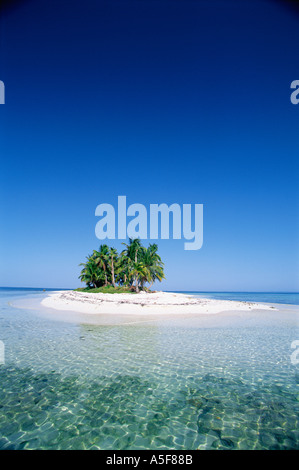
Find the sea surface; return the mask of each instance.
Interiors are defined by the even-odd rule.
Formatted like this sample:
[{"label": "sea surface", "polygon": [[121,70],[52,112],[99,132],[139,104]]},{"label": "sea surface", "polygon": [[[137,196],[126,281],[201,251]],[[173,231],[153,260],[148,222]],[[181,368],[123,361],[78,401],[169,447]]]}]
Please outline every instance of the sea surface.
[{"label": "sea surface", "polygon": [[179,292],[191,294],[199,297],[215,299],[224,300],[244,301],[253,302],[269,303],[288,304],[299,305],[299,293],[279,293],[247,292],[213,292],[183,291]]},{"label": "sea surface", "polygon": [[173,319],[169,315],[144,321],[132,316],[110,319],[99,318],[95,325],[95,316],[59,312],[41,307],[38,302],[48,294],[41,289],[12,289],[0,288],[0,339],[5,351],[0,364],[0,449],[175,449],[182,450],[205,449],[299,449],[298,417],[299,405],[299,377],[296,351],[299,347],[298,314],[298,294],[262,293],[192,293],[197,296],[271,303],[276,309],[245,312],[228,312],[217,315],[185,316]]}]

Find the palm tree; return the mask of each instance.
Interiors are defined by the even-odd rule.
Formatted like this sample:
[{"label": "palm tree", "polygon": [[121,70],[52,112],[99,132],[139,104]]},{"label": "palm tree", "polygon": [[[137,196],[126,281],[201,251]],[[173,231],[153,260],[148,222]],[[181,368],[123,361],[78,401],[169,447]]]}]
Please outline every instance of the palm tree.
[{"label": "palm tree", "polygon": [[85,263],[81,263],[80,266],[84,266],[79,277],[80,279],[88,285],[88,287],[92,287],[96,288],[101,286],[103,279],[96,263],[92,256],[88,256],[87,258],[87,262]]},{"label": "palm tree", "polygon": [[133,239],[129,238],[129,244],[123,243],[126,247],[126,250],[124,250],[126,254],[130,259],[136,263],[140,259],[142,251],[144,248],[141,243],[140,239],[136,238],[137,239]]},{"label": "palm tree", "polygon": [[150,284],[149,289],[155,281],[158,280],[161,282],[164,277],[165,279],[164,272],[163,263],[160,257],[157,253],[158,248],[157,244],[150,244],[148,248],[144,248],[143,252],[142,261],[143,265],[147,268],[147,276],[141,278],[141,285],[144,289],[144,283],[149,282]]},{"label": "palm tree", "polygon": [[136,293],[139,293],[140,289],[139,290],[139,285],[140,279],[147,276],[147,270],[145,266],[140,262],[131,261],[131,263],[129,263],[129,275],[133,280],[133,284],[135,281],[135,289]]},{"label": "palm tree", "polygon": [[105,279],[105,286],[108,286],[107,269],[109,257],[109,248],[108,246],[104,244],[105,245],[101,245],[99,251],[94,250],[93,252],[93,256],[97,266],[101,269],[103,270]]},{"label": "palm tree", "polygon": [[[142,259],[142,253],[144,249],[144,248],[141,243],[140,239],[136,238],[137,239],[129,239],[129,244],[123,243],[126,247],[126,250],[123,251],[123,254],[127,256],[131,262],[131,266],[128,262],[130,273],[130,277],[133,285],[135,282],[135,286],[136,292],[139,291],[138,284],[138,268],[137,270],[133,268],[133,265],[137,266],[138,262]],[[132,271],[135,271],[135,277],[133,276],[132,278]]]},{"label": "palm tree", "polygon": [[109,253],[110,262],[109,266],[111,269],[111,278],[113,287],[116,287],[115,280],[115,266],[117,266],[117,262],[118,254],[117,250],[113,248],[110,248]]},{"label": "palm tree", "polygon": [[131,262],[130,258],[127,257],[126,252],[124,249],[120,254],[117,261],[116,272],[117,280],[120,284],[127,285],[129,282],[129,263]]}]

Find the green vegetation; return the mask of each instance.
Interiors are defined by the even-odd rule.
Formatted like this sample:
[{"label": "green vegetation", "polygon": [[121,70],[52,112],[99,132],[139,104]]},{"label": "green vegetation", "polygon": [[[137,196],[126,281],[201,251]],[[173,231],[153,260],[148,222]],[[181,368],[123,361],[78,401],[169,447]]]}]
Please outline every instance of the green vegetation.
[{"label": "green vegetation", "polygon": [[119,293],[132,293],[132,291],[130,287],[122,286],[118,286],[114,287],[110,285],[106,285],[108,286],[97,287],[97,288],[87,286],[83,288],[79,288],[75,289],[75,291],[82,292],[101,293],[106,293],[110,294]]},{"label": "green vegetation", "polygon": [[[159,247],[155,244],[150,244],[147,248],[142,245],[139,239],[130,239],[128,244],[123,243],[126,247],[119,255],[115,248],[111,248],[106,245],[101,245],[98,251],[94,250],[92,254],[88,256],[86,262],[79,265],[84,267],[79,276],[82,282],[86,283],[86,288],[76,289],[80,291],[102,292],[111,293],[138,292],[141,290],[149,290],[153,284],[157,280],[161,282],[164,277],[164,264],[157,252]],[[149,287],[145,286],[149,283]]]}]

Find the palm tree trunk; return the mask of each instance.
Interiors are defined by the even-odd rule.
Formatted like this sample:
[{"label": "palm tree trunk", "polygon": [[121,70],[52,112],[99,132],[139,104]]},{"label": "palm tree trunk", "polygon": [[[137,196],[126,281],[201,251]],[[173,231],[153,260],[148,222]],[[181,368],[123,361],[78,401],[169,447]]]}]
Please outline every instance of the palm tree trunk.
[{"label": "palm tree trunk", "polygon": [[105,278],[105,284],[103,285],[107,286],[108,284],[107,276],[106,271],[106,267],[104,263],[103,266]]},{"label": "palm tree trunk", "polygon": [[112,280],[112,284],[114,288],[116,287],[115,282],[114,271],[113,256],[111,259],[111,272]]},{"label": "palm tree trunk", "polygon": [[[138,277],[138,275],[137,273],[135,278],[136,286],[136,293],[139,293]],[[135,252],[135,263],[137,263],[137,257],[138,247]]]}]

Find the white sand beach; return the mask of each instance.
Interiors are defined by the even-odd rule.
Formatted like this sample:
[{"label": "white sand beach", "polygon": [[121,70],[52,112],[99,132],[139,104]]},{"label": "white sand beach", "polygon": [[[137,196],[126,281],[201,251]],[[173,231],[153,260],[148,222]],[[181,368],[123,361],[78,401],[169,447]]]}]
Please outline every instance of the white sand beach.
[{"label": "white sand beach", "polygon": [[160,292],[132,294],[128,293],[120,294],[93,293],[69,291],[57,291],[52,293],[41,302],[43,306],[59,310],[65,310],[89,314],[125,314],[130,315],[134,314],[138,315],[169,314],[216,314],[222,312],[235,310],[238,311],[249,311],[255,309],[264,309],[269,310],[275,308],[267,304],[238,301],[220,300],[199,298],[188,294],[165,292]]}]

